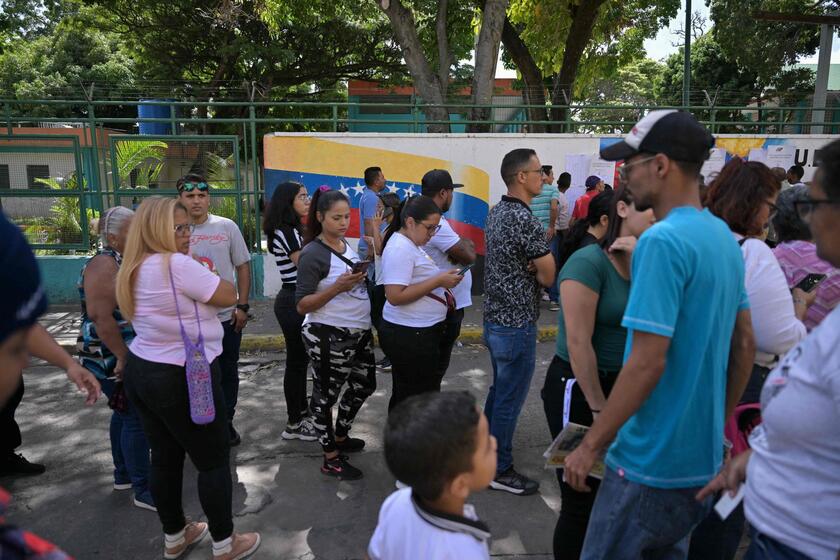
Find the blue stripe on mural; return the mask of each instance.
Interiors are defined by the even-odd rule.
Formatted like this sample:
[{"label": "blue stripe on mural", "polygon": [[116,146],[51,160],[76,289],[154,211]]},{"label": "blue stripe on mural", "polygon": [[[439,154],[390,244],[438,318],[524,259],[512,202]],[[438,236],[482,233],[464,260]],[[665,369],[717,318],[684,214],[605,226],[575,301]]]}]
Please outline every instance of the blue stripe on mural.
[{"label": "blue stripe on mural", "polygon": [[[266,200],[270,199],[277,185],[283,182],[292,181],[302,183],[310,193],[322,185],[328,186],[332,189],[341,190],[347,195],[351,202],[351,207],[356,209],[364,187],[364,181],[359,178],[296,172],[282,170],[264,169],[264,183],[266,187]],[[456,189],[452,207],[447,214],[448,218],[483,229],[488,211],[488,204],[474,197],[460,193]],[[414,194],[420,194],[420,186],[416,184],[387,181],[386,190],[396,191],[400,198],[404,198],[407,193]]]}]

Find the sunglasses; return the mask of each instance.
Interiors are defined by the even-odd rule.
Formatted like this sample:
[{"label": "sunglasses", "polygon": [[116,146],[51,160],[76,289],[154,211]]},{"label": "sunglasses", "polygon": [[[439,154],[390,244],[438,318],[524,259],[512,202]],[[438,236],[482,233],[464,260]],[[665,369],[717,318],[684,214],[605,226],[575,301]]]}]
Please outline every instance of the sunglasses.
[{"label": "sunglasses", "polygon": [[181,185],[180,190],[182,192],[191,192],[196,189],[200,191],[204,192],[208,191],[209,187],[206,182],[186,182]]}]

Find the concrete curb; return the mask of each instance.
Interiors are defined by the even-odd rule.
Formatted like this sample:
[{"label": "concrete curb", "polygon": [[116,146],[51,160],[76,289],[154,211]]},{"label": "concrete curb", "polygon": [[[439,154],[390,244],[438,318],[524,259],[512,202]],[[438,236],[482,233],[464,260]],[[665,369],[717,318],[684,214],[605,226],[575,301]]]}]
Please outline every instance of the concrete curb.
[{"label": "concrete curb", "polygon": [[[283,335],[255,334],[244,334],[242,339],[241,350],[246,352],[263,351],[276,351],[285,349],[285,341]],[[483,344],[483,329],[478,327],[464,327],[461,332],[459,339],[463,344]],[[542,342],[555,340],[557,335],[557,326],[540,326],[538,330],[538,340]],[[60,346],[72,355],[76,354],[76,339],[65,338],[58,340]]]},{"label": "concrete curb", "polygon": [[[245,334],[242,339],[241,348],[242,351],[277,351],[285,348],[285,343],[283,335],[257,335]],[[476,327],[466,327],[461,330],[459,341],[465,344],[483,344],[483,329]],[[557,326],[540,326],[538,332],[538,340],[542,342],[556,339],[557,333]]]}]

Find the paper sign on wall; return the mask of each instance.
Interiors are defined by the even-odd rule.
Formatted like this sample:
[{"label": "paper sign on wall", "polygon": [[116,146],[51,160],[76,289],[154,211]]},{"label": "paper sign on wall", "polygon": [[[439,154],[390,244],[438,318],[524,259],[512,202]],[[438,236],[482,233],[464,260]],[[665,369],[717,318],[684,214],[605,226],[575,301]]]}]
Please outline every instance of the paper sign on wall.
[{"label": "paper sign on wall", "polygon": [[721,171],[721,170],[725,164],[726,152],[725,148],[713,148],[710,152],[710,157],[703,165],[701,169],[701,173],[704,177],[706,184],[708,184],[713,176]]},{"label": "paper sign on wall", "polygon": [[762,148],[751,148],[747,160],[753,162],[760,162],[766,164],[767,160],[767,151]]},{"label": "paper sign on wall", "polygon": [[616,163],[612,161],[607,161],[595,156],[592,160],[590,165],[589,174],[597,176],[606,183],[611,185],[614,181]]},{"label": "paper sign on wall", "polygon": [[584,186],[586,178],[589,176],[592,157],[584,154],[570,154],[565,156],[565,171],[571,174],[572,183],[571,187]]},{"label": "paper sign on wall", "polygon": [[795,154],[796,148],[791,145],[771,145],[766,148],[767,154],[766,165],[771,168],[779,167],[787,171],[795,162]]}]

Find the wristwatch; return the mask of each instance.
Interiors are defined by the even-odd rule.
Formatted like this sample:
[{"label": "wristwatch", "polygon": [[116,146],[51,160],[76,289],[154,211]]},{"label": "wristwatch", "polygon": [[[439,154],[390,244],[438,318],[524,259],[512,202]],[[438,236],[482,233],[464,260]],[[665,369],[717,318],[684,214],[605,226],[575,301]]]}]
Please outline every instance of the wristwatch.
[{"label": "wristwatch", "polygon": [[243,311],[243,312],[248,313],[250,309],[250,305],[246,303],[247,304],[238,304],[237,303],[236,308]]}]

